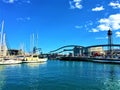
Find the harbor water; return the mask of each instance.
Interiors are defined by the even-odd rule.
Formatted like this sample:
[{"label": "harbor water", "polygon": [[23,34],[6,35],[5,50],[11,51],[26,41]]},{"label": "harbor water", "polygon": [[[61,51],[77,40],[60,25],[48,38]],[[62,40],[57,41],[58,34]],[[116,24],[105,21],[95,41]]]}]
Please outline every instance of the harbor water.
[{"label": "harbor water", "polygon": [[89,62],[85,62],[69,61],[50,60],[49,60],[45,63],[30,63],[11,65],[0,65],[0,90],[120,90],[120,65],[114,64],[105,64]]}]

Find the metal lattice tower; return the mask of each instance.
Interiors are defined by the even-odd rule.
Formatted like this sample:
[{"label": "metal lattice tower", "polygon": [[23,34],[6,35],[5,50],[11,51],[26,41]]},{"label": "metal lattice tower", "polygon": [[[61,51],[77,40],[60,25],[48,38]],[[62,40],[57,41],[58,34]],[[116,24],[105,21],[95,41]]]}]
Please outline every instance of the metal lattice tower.
[{"label": "metal lattice tower", "polygon": [[108,33],[108,50],[111,58],[112,56],[112,32],[109,28],[107,35]]}]

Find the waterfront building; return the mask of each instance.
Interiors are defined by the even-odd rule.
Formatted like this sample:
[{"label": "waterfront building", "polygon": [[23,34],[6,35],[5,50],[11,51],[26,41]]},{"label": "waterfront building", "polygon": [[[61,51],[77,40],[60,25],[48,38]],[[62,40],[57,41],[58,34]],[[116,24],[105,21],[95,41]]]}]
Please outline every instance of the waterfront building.
[{"label": "waterfront building", "polygon": [[67,56],[71,57],[76,56],[72,53],[68,53],[70,54]]},{"label": "waterfront building", "polygon": [[105,53],[103,47],[93,47],[89,49],[90,55],[98,54],[99,55],[105,55]]},{"label": "waterfront building", "polygon": [[8,55],[12,56],[17,55],[25,55],[25,53],[20,49],[21,50],[13,49],[9,49],[8,51]]},{"label": "waterfront building", "polygon": [[78,56],[83,55],[83,49],[81,47],[77,46],[75,46],[73,50],[74,54],[74,56]]}]

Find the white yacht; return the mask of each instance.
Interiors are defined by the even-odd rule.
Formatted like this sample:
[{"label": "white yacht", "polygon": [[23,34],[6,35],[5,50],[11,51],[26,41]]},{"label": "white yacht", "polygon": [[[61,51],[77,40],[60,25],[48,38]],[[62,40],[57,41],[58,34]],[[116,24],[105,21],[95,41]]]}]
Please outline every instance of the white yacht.
[{"label": "white yacht", "polygon": [[28,63],[33,63],[46,62],[47,60],[47,58],[42,58],[37,55],[29,55],[31,56],[26,56],[23,62]]},{"label": "white yacht", "polygon": [[[38,44],[38,36],[37,34],[36,39],[35,41],[34,38],[34,34],[33,34],[30,41],[31,41],[30,45],[33,46],[30,48],[34,50],[30,50],[33,52],[29,55],[27,57],[26,55],[23,62],[28,63],[33,63],[46,62],[48,59],[44,57],[40,57],[40,53],[39,52],[40,48],[37,48]],[[36,41],[36,47],[35,45],[34,41],[35,42]]]},{"label": "white yacht", "polygon": [[7,54],[7,49],[8,51],[6,43],[6,36],[4,32],[3,33],[4,25],[4,21],[3,19],[2,23],[0,35],[0,65],[13,64],[18,64],[23,62],[19,60],[9,59],[11,58],[6,58]]},{"label": "white yacht", "polygon": [[1,59],[0,61],[0,65],[6,65],[17,64],[21,64],[23,62],[19,60],[9,59]]}]

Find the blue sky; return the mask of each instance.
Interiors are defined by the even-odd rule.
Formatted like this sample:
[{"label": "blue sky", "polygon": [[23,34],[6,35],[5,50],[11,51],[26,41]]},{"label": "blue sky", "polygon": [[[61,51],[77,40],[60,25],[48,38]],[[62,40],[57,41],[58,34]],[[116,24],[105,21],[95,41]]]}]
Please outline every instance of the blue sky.
[{"label": "blue sky", "polygon": [[98,44],[106,44],[107,42],[107,30],[110,28],[113,32],[113,43],[119,43],[120,45],[120,0],[0,0],[0,22],[1,24],[3,19],[5,23],[4,26],[4,32],[6,33],[7,43],[8,47],[18,49],[22,46],[24,46],[25,50],[28,51],[30,50],[30,38],[34,32],[34,35],[36,38],[38,33],[38,47],[42,48],[43,53],[44,52],[48,52],[50,51],[58,48],[65,45],[79,45],[86,46]]}]

